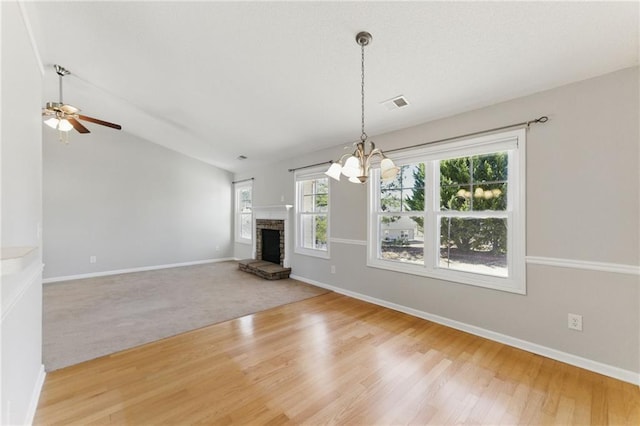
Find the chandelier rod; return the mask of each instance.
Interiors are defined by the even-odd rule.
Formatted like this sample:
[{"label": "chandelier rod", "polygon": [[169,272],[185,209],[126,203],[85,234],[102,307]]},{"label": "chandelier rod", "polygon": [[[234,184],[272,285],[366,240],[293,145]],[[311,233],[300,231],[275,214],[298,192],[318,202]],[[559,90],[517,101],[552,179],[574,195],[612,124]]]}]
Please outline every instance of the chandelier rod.
[{"label": "chandelier rod", "polygon": [[546,116],[542,116],[538,118],[531,120],[499,127],[489,129],[441,139],[430,141],[408,146],[392,149],[386,149],[385,153],[395,152],[422,147],[428,145],[450,141],[494,132],[519,127],[524,127],[529,128],[531,124],[545,123],[550,119]]},{"label": "chandelier rod", "polygon": [[242,183],[243,182],[256,180],[254,179],[256,178],[252,177],[250,178],[234,181],[232,181],[232,184]]},{"label": "chandelier rod", "polygon": [[326,161],[308,165],[293,168],[289,168],[288,170],[289,172],[293,172],[298,170],[310,168],[323,165],[332,164],[336,161],[330,160],[328,161]]},{"label": "chandelier rod", "polygon": [[[470,133],[451,137],[445,138],[408,146],[387,150],[385,150],[385,153],[392,152],[396,152],[409,149],[416,148],[432,144],[445,142],[472,136],[474,136],[517,127],[525,127],[529,128],[531,124],[545,123],[550,119],[546,116],[542,116],[536,119],[494,128]],[[288,169],[289,172],[312,167],[334,163],[336,161],[330,160],[322,162],[295,168]]]}]

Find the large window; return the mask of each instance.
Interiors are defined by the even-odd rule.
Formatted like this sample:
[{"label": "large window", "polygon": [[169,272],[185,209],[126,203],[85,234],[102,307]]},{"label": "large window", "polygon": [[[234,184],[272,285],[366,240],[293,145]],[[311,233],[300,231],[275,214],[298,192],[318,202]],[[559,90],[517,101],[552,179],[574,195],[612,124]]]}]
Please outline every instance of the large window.
[{"label": "large window", "polygon": [[250,181],[236,184],[235,189],[235,238],[237,242],[246,243],[251,243],[252,241],[253,228],[252,211],[252,182]]},{"label": "large window", "polygon": [[373,171],[369,189],[370,216],[368,262],[370,266],[438,278],[446,280],[521,293],[525,293],[524,160],[525,131],[521,130],[413,150],[394,157],[401,170],[397,177],[390,181],[382,181],[377,170]]},{"label": "large window", "polygon": [[298,173],[296,177],[296,252],[298,253],[322,257],[328,257],[328,236],[329,214],[329,184],[327,176],[322,173]]}]

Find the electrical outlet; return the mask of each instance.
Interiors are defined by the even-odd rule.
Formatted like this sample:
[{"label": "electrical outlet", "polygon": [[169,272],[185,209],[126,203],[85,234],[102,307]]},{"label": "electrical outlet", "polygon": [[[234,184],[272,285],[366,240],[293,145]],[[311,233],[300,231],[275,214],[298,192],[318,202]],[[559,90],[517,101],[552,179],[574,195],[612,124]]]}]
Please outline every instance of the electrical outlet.
[{"label": "electrical outlet", "polygon": [[91,264],[95,264],[97,261],[97,260],[96,256],[90,256],[90,262]]},{"label": "electrical outlet", "polygon": [[331,273],[334,274],[336,273],[336,269],[335,265],[331,265]]},{"label": "electrical outlet", "polygon": [[574,330],[578,331],[582,331],[582,315],[568,313],[568,328]]}]

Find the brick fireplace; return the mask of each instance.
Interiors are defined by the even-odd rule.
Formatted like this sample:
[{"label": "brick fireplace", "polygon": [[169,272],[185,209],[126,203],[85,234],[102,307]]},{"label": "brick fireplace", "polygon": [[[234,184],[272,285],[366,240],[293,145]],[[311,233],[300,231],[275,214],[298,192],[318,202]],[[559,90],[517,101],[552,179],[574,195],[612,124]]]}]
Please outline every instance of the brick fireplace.
[{"label": "brick fireplace", "polygon": [[258,260],[262,260],[262,229],[276,230],[280,232],[280,265],[286,268],[290,268],[291,250],[293,242],[290,223],[292,222],[290,216],[292,205],[277,205],[275,206],[257,206],[253,208],[255,237],[253,240],[253,259]]},{"label": "brick fireplace", "polygon": [[[256,219],[255,234],[256,238],[255,245],[255,260],[264,260],[279,264],[284,267],[285,237],[284,220],[270,219]],[[266,244],[273,244],[278,246],[273,249]],[[274,252],[277,252],[277,259],[273,258]],[[274,241],[269,235],[276,235]]]},{"label": "brick fireplace", "polygon": [[[239,269],[270,280],[288,278],[291,271],[290,265],[291,253],[293,241],[291,231],[290,205],[253,207],[254,223],[254,232],[252,258],[239,261]],[[264,246],[265,241],[270,241],[274,245]]]}]

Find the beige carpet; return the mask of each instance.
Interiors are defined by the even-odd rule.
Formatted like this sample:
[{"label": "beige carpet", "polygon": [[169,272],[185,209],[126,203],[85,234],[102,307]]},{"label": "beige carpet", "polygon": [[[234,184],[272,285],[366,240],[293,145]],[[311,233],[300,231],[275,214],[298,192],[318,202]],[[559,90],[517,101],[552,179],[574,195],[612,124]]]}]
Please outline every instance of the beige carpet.
[{"label": "beige carpet", "polygon": [[43,358],[46,371],[50,371],[191,330],[326,293],[328,291],[292,279],[268,281],[238,270],[237,261],[201,265],[125,274],[46,284],[43,290]]}]

